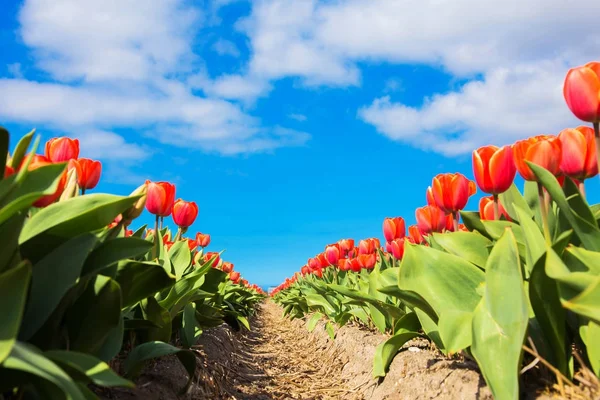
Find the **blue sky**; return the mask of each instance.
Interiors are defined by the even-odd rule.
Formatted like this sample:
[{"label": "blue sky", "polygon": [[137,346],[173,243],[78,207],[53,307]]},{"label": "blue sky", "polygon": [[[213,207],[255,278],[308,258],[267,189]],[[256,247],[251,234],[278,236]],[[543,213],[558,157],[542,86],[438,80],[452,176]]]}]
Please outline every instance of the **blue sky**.
[{"label": "blue sky", "polygon": [[[474,0],[456,2],[376,0],[305,1],[265,0],[251,2],[231,0],[200,1],[168,0],[92,1],[10,0],[3,2],[0,25],[0,122],[16,137],[35,127],[44,139],[63,134],[81,138],[82,155],[103,160],[105,171],[97,191],[127,194],[146,179],[173,181],[179,197],[199,203],[200,215],[191,230],[212,234],[212,251],[227,250],[225,255],[248,280],[263,285],[276,284],[292,273],[327,244],[342,238],[382,237],[381,222],[385,216],[404,216],[409,224],[414,223],[414,209],[425,204],[425,191],[435,173],[459,171],[472,178],[470,151],[488,143],[503,145],[534,134],[553,133],[580,124],[569,113],[560,92],[567,68],[584,63],[600,53],[600,36],[597,26],[600,2],[585,0],[576,8],[565,9],[559,0],[502,1],[493,10]],[[479,195],[469,204],[475,209]],[[598,189],[588,188],[594,198]],[[150,222],[147,214],[139,222]]]}]

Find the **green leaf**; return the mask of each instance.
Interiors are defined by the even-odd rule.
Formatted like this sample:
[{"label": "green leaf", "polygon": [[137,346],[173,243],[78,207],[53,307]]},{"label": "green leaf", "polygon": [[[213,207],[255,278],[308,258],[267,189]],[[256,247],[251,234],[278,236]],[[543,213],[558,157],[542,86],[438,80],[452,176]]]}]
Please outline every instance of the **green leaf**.
[{"label": "green leaf", "polygon": [[35,128],[21,138],[14,150],[12,158],[11,165],[15,170],[19,167],[28,149],[34,134],[35,134]]},{"label": "green leaf", "polygon": [[402,332],[393,336],[376,347],[373,363],[373,377],[376,378],[385,376],[393,359],[401,347],[407,342],[415,337],[420,335],[416,332]]},{"label": "green leaf", "polygon": [[182,322],[181,335],[181,339],[183,344],[185,348],[190,348],[195,342],[195,335],[196,321],[195,317],[196,309],[194,303],[188,303],[184,308]]},{"label": "green leaf", "polygon": [[542,256],[538,261],[533,269],[529,281],[529,298],[537,321],[540,327],[540,334],[545,345],[542,349],[538,346],[538,352],[549,362],[565,375],[569,376],[568,369],[568,358],[569,350],[566,337],[566,311],[562,306],[560,300],[557,281],[548,277],[545,271],[545,256]]},{"label": "green leaf", "polygon": [[586,346],[587,354],[589,360],[593,371],[597,376],[600,376],[600,324],[594,322],[586,319],[582,319],[585,321],[580,324],[579,332],[582,339]]},{"label": "green leaf", "polygon": [[537,261],[546,253],[545,239],[538,226],[528,215],[527,212],[522,209],[518,206],[514,205],[515,212],[517,213],[526,246],[527,269],[530,274]]},{"label": "green leaf", "polygon": [[4,179],[4,171],[7,159],[9,147],[9,133],[4,127],[0,126],[0,180]]},{"label": "green leaf", "polygon": [[412,291],[405,290],[401,290],[398,286],[387,286],[377,289],[381,292],[399,299],[404,303],[410,307],[416,309],[420,309],[430,317],[434,321],[438,322],[438,316],[435,311],[427,301],[417,293]]},{"label": "green leaf", "polygon": [[191,262],[191,253],[189,249],[188,245],[186,241],[177,241],[171,248],[168,252],[168,255],[176,275],[178,279],[182,276],[186,269],[190,266]]},{"label": "green leaf", "polygon": [[437,234],[433,234],[435,241],[446,251],[470,262],[481,268],[484,268],[488,257],[488,252],[487,248],[492,244],[490,240],[480,234],[471,232],[451,232],[453,233]]},{"label": "green leaf", "polygon": [[90,194],[84,196],[80,196],[53,204],[36,213],[25,225],[19,239],[20,243],[24,244],[43,233],[57,238],[70,238],[86,232],[104,228],[113,221],[115,217],[130,207],[140,196],[123,197],[106,194]]},{"label": "green leaf", "polygon": [[333,324],[329,321],[328,320],[325,326],[325,329],[327,333],[331,340],[334,340],[335,338],[335,333],[334,331]]},{"label": "green leaf", "polygon": [[24,223],[26,216],[26,212],[21,212],[15,214],[1,225],[0,223],[0,272],[10,268],[20,261],[20,253],[18,247],[18,236]]},{"label": "green leaf", "polygon": [[371,295],[361,292],[357,290],[351,289],[344,286],[332,284],[327,284],[327,287],[343,295],[363,302],[374,306],[381,314],[388,315],[392,318],[396,319],[402,317],[405,313],[404,311],[397,307],[391,304],[388,304],[383,301],[379,300]]},{"label": "green leaf", "polygon": [[399,284],[400,289],[416,292],[433,308],[438,316],[447,310],[456,310],[470,312],[475,308],[481,297],[477,292],[477,288],[484,282],[484,272],[473,264],[457,256],[424,246],[414,245],[407,245],[400,269]]},{"label": "green leaf", "polygon": [[147,253],[152,247],[152,243],[142,239],[131,237],[125,238],[116,238],[108,240],[96,248],[89,256],[83,269],[82,275],[95,273],[122,260],[137,257]]},{"label": "green leaf", "polygon": [[501,203],[507,212],[511,219],[519,222],[522,221],[516,210],[517,207],[521,209],[524,215],[531,219],[534,217],[534,213],[529,206],[525,198],[519,191],[516,185],[513,183],[509,189],[509,190],[499,195],[499,199]]},{"label": "green leaf", "polygon": [[248,330],[252,329],[250,327],[249,321],[245,317],[241,315],[237,315],[236,317],[239,322]]},{"label": "green leaf", "polygon": [[468,348],[472,343],[472,326],[473,312],[469,312],[458,310],[449,310],[441,313],[438,323],[440,337],[444,344],[444,347],[448,354],[454,354],[459,352],[464,349]]},{"label": "green leaf", "polygon": [[130,376],[135,376],[140,372],[145,362],[152,359],[169,355],[176,355],[189,374],[188,382],[182,392],[186,390],[191,385],[196,369],[196,356],[191,350],[183,350],[163,342],[155,341],[153,342],[145,343],[138,346],[130,353],[125,361],[124,366],[125,373]]},{"label": "green leaf", "polygon": [[51,384],[50,389],[54,389],[58,388],[61,392],[52,391],[58,397],[51,396],[52,399],[79,400],[85,400],[85,397],[76,384],[61,368],[42,354],[34,347],[22,342],[16,342],[9,356],[2,365],[2,367],[11,370],[21,371],[39,378]]},{"label": "green leaf", "polygon": [[29,340],[50,316],[68,290],[75,285],[80,275],[85,260],[98,241],[96,236],[91,233],[87,233],[72,239],[58,247],[34,265],[33,270],[31,291],[26,312],[23,318],[23,324],[19,336],[20,340]]},{"label": "green leaf", "polygon": [[16,341],[19,330],[27,296],[31,273],[31,264],[27,261],[22,261],[17,267],[9,270],[0,275],[0,292],[2,295],[2,304],[3,310],[0,314],[0,364],[8,357]]},{"label": "green leaf", "polygon": [[131,306],[140,301],[164,289],[172,286],[175,282],[175,277],[169,274],[158,264],[147,262],[141,262],[128,260],[124,260],[119,263],[115,280],[119,283],[122,293],[122,308]]},{"label": "green leaf", "polygon": [[103,361],[107,362],[113,359],[121,350],[123,342],[124,334],[124,319],[121,315],[118,325],[110,330],[100,348],[95,354]]},{"label": "green leaf", "polygon": [[307,323],[307,328],[308,332],[312,332],[315,328],[319,320],[320,320],[325,316],[321,313],[317,312],[315,312],[310,318]]},{"label": "green leaf", "polygon": [[557,205],[585,247],[589,250],[600,251],[600,229],[591,210],[580,196],[572,196],[568,201],[561,187],[555,177],[547,170],[532,163],[528,163],[531,169]]},{"label": "green leaf", "polygon": [[514,235],[508,228],[492,250],[486,266],[486,281],[485,294],[474,312],[472,324],[472,333],[473,341],[471,349],[493,394],[495,399],[515,399],[519,397],[519,371],[522,348],[527,329],[529,314],[526,294],[524,288],[517,245]]},{"label": "green leaf", "polygon": [[55,193],[62,174],[66,166],[64,162],[59,164],[53,164],[41,167],[27,173],[20,184],[16,184],[17,176],[12,176],[0,182],[8,184],[12,181],[14,186],[5,196],[1,196],[0,209],[0,224],[12,217],[15,213],[29,209],[41,196]]},{"label": "green leaf", "polygon": [[135,385],[130,381],[123,378],[118,375],[104,362],[90,355],[72,351],[54,350],[45,352],[44,356],[53,361],[71,375],[71,377],[78,381],[106,387],[126,387],[133,388]]},{"label": "green leaf", "polygon": [[324,311],[328,316],[332,316],[337,313],[336,309],[325,297],[319,294],[307,294],[305,297],[308,305],[311,307],[315,307]]},{"label": "green leaf", "polygon": [[149,297],[140,303],[143,315],[145,319],[154,323],[159,328],[149,328],[146,334],[147,341],[166,341],[170,340],[172,331],[172,320],[169,311],[161,306],[154,297]]},{"label": "green leaf", "polygon": [[117,282],[105,276],[99,275],[90,284],[82,296],[76,302],[66,315],[70,339],[70,349],[76,351],[97,355],[113,329],[118,326],[121,320],[121,291]]},{"label": "green leaf", "polygon": [[481,220],[478,212],[474,212],[460,211],[460,214],[463,221],[468,230],[472,232],[476,231],[480,233],[486,237],[490,238]]}]

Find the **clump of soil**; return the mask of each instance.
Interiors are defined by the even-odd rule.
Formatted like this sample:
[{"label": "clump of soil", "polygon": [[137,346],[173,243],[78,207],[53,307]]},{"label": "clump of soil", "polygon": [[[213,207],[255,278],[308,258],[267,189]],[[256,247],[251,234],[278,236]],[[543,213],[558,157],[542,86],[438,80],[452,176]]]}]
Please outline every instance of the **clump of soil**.
[{"label": "clump of soil", "polygon": [[[331,341],[324,328],[324,322],[320,322],[312,333],[307,332],[305,320],[290,321],[282,316],[282,309],[268,300],[260,306],[255,317],[251,319],[252,331],[234,332],[225,325],[205,331],[194,350],[197,354],[198,368],[193,384],[186,394],[177,396],[187,381],[187,374],[176,357],[166,357],[148,365],[136,381],[137,389],[98,390],[103,399],[169,400],[178,398],[191,399],[246,399],[250,400],[317,399],[377,400],[424,399],[493,399],[474,362],[458,357],[451,359],[444,356],[425,339],[415,339],[406,344],[395,358],[385,379],[376,380],[372,379],[372,362],[376,347],[387,338],[358,326],[346,326],[336,330],[335,340]],[[552,396],[536,394],[535,389],[527,389],[530,398],[549,398]]]}]

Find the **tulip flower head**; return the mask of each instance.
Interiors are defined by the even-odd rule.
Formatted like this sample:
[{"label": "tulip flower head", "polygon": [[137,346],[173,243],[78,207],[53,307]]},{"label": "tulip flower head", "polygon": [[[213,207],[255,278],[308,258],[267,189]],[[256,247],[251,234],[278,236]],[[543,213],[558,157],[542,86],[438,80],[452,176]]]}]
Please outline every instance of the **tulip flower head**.
[{"label": "tulip flower head", "polygon": [[437,207],[448,213],[455,213],[463,209],[466,205],[470,196],[476,193],[476,187],[475,183],[459,173],[447,173],[445,174],[440,174],[433,178],[432,187],[433,196]]},{"label": "tulip flower head", "polygon": [[409,233],[408,240],[412,243],[416,244],[420,244],[425,243],[425,239],[424,239],[418,226],[416,225],[411,225],[413,226],[409,226],[408,231]]},{"label": "tulip flower head", "polygon": [[387,242],[390,242],[396,239],[405,237],[406,234],[405,223],[404,219],[401,217],[396,217],[394,218],[385,218],[383,224],[383,228],[384,236]]},{"label": "tulip flower head", "polygon": [[404,252],[405,244],[405,239],[403,238],[398,238],[391,242],[389,242],[391,251],[389,251],[396,259],[401,260],[403,256]]},{"label": "tulip flower head", "polygon": [[[479,205],[479,211],[481,220],[495,220],[494,213],[494,203],[493,196],[488,196],[490,197],[485,197],[481,198]],[[506,220],[511,221],[510,217],[500,202],[498,202],[499,210],[499,215],[504,217]]]},{"label": "tulip flower head", "polygon": [[204,256],[204,263],[211,263],[211,267],[216,268],[218,265],[220,261],[220,257],[219,253],[215,252],[207,252]]},{"label": "tulip flower head", "polygon": [[73,159],[77,159],[79,155],[79,143],[78,139],[72,139],[65,137],[58,138],[53,138],[46,142],[45,149],[45,156],[53,163],[65,162]]},{"label": "tulip flower head", "polygon": [[240,272],[236,271],[231,271],[229,274],[229,278],[234,284],[238,284],[240,281],[241,276]]},{"label": "tulip flower head", "polygon": [[325,256],[330,265],[337,265],[338,262],[341,256],[341,252],[338,244],[334,244],[326,247],[325,252]]},{"label": "tulip flower head", "polygon": [[222,267],[222,271],[226,273],[229,273],[233,271],[234,270],[234,266],[232,263],[228,262],[223,262]]},{"label": "tulip flower head", "polygon": [[148,188],[146,205],[146,209],[152,214],[163,217],[168,216],[172,213],[173,206],[175,198],[175,186],[167,182],[156,182],[146,181]]},{"label": "tulip flower head", "polygon": [[357,257],[358,263],[359,264],[361,268],[369,269],[373,269],[377,261],[377,256],[373,253],[371,254],[362,254]]},{"label": "tulip flower head", "polygon": [[418,227],[422,235],[428,235],[434,232],[443,232],[446,227],[448,218],[446,213],[438,207],[434,206],[423,206],[425,207],[418,208],[415,213]]},{"label": "tulip flower head", "polygon": [[[45,207],[53,203],[60,197],[64,190],[67,182],[67,169],[65,168],[59,179],[59,181],[55,192],[49,195],[46,195],[41,197],[33,203],[33,207]],[[34,157],[28,168],[29,171],[32,171],[38,168],[46,166],[52,164],[45,157],[41,156],[39,157]]]},{"label": "tulip flower head", "polygon": [[346,257],[350,251],[354,248],[355,243],[353,239],[343,239],[337,242],[341,251],[342,257]]},{"label": "tulip flower head", "polygon": [[600,62],[591,62],[582,66],[570,69],[567,74],[565,80],[563,90],[564,97],[569,108],[576,117],[584,121],[589,122],[596,123],[600,122]]},{"label": "tulip flower head", "polygon": [[69,162],[69,169],[75,169],[77,174],[77,181],[80,188],[85,191],[86,190],[95,188],[99,181],[102,170],[102,165],[100,161],[93,160],[85,158],[81,158],[79,159],[71,159]]},{"label": "tulip flower head", "polygon": [[197,246],[204,248],[208,246],[210,243],[210,235],[208,234],[197,233],[196,236],[196,240]]},{"label": "tulip flower head", "polygon": [[596,149],[596,144],[593,130],[591,127],[581,126],[574,129],[566,129],[560,132],[558,136],[560,140],[562,152],[560,166],[560,171],[565,175],[572,178],[580,180],[585,180],[598,174],[598,167]]},{"label": "tulip flower head", "polygon": [[516,168],[513,156],[513,152],[510,146],[505,146],[501,148],[494,146],[485,146],[478,149],[473,152],[473,167],[475,179],[478,186],[483,192],[491,194],[499,194],[508,190],[513,183],[516,173]]},{"label": "tulip flower head", "polygon": [[540,135],[516,142],[513,146],[513,153],[516,167],[519,173],[525,180],[532,181],[537,181],[536,176],[526,163],[528,161],[544,168],[557,177],[560,173],[560,169],[562,154],[560,139],[554,136],[548,135]]},{"label": "tulip flower head", "polygon": [[179,199],[173,204],[172,215],[173,219],[177,226],[181,228],[187,228],[192,225],[197,217],[198,213],[198,205],[194,202],[189,202]]},{"label": "tulip flower head", "polygon": [[373,254],[381,247],[379,239],[375,238],[370,238],[368,239],[360,240],[359,245],[358,255],[369,254]]}]

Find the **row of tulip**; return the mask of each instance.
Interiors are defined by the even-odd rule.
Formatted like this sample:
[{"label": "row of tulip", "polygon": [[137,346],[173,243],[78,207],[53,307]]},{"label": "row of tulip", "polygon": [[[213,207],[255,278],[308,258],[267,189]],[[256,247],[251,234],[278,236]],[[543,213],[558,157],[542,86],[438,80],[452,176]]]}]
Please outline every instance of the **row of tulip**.
[{"label": "row of tulip", "polygon": [[[221,260],[221,253],[203,251],[210,244],[210,236],[200,233],[191,239],[183,236],[199,214],[195,203],[175,199],[175,186],[164,182],[146,182],[128,196],[84,193],[97,186],[103,165],[98,161],[80,158],[77,139],[58,138],[47,141],[44,155],[36,154],[40,138],[36,138],[29,152],[34,132],[23,137],[9,155],[9,133],[0,127],[0,165],[7,165],[0,169],[0,287],[2,311],[0,315],[0,398],[96,399],[89,385],[133,387],[133,382],[116,373],[121,372],[127,377],[134,377],[148,360],[175,353],[189,373],[188,388],[196,370],[196,355],[190,348],[204,329],[226,322],[235,328],[248,327],[248,317],[264,296],[263,290],[243,280],[232,264]],[[143,226],[134,231],[128,227],[145,209],[156,215],[158,220],[171,215],[179,229],[174,236],[168,228],[160,226],[148,230]],[[110,368],[109,363],[124,357],[119,371]]]},{"label": "row of tulip", "polygon": [[[356,248],[353,239],[345,239],[330,245],[272,292],[273,297],[291,318],[303,318],[309,314],[308,330],[314,329],[318,321],[326,316],[326,329],[334,339],[334,323],[341,326],[351,321],[369,325],[392,336],[377,348],[373,368],[374,377],[384,376],[394,356],[407,341],[418,336],[427,336],[445,355],[461,354],[476,361],[495,399],[519,399],[520,375],[529,369],[552,375],[560,387],[571,385],[578,368],[589,368],[600,377],[600,204],[590,206],[586,201],[584,181],[597,175],[600,140],[600,62],[569,70],[564,87],[564,95],[569,107],[577,117],[592,123],[593,129],[586,126],[564,130],[557,135],[539,135],[504,147],[486,146],[472,152],[474,182],[460,173],[436,175],[426,193],[427,205],[415,211],[416,225],[408,227],[408,236],[403,217],[386,218],[383,223],[384,246],[375,238],[361,240]],[[480,199],[479,212],[464,211],[469,199],[478,188],[489,195]],[[525,181],[523,194],[514,183],[517,171]]]}]

